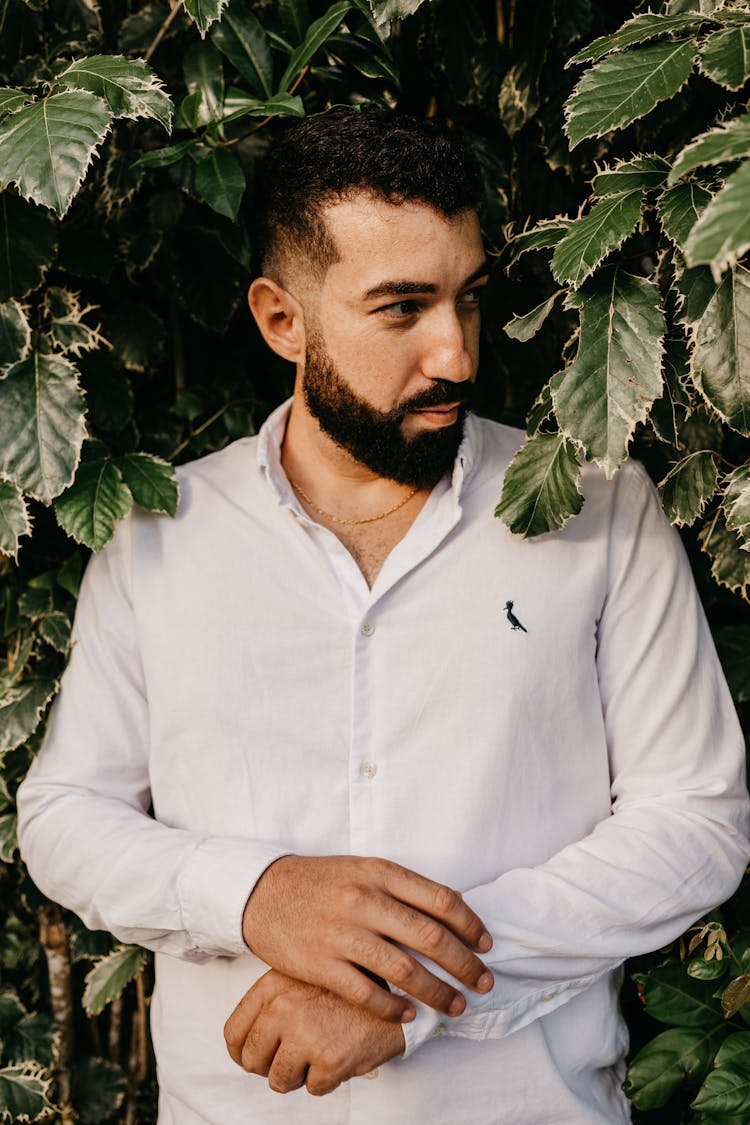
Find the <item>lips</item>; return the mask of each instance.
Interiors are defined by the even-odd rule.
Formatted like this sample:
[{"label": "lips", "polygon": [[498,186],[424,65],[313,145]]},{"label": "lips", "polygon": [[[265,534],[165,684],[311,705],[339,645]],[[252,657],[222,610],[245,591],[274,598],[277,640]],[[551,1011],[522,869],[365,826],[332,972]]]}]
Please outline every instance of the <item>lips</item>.
[{"label": "lips", "polygon": [[454,423],[457,419],[460,404],[455,403],[414,410],[413,413],[434,424],[441,425],[449,425]]}]

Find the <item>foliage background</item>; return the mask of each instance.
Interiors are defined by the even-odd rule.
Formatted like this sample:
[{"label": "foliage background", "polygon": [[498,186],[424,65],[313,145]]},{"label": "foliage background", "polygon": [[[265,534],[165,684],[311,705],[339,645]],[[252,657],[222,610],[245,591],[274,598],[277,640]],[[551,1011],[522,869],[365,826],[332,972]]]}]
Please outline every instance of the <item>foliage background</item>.
[{"label": "foliage background", "polygon": [[[42,738],[43,718],[64,665],[75,598],[88,551],[101,547],[132,503],[170,513],[178,501],[171,465],[250,433],[291,389],[291,372],[262,346],[243,301],[252,259],[252,192],[258,159],[288,117],[321,111],[331,104],[375,102],[456,123],[478,155],[485,177],[483,229],[497,261],[485,306],[479,412],[528,428],[532,438],[508,475],[497,513],[517,532],[538,535],[576,512],[578,462],[587,455],[614,472],[629,444],[661,485],[665,508],[682,532],[742,720],[750,697],[750,467],[750,279],[742,259],[750,246],[750,123],[746,111],[750,14],[737,0],[670,0],[652,5],[594,0],[235,0],[0,0],[0,575],[5,651],[0,657],[0,1120],[155,1121],[155,1078],[146,1028],[151,965],[143,952],[94,933],[39,895],[16,859],[14,793]],[[741,1125],[750,1119],[750,897],[746,887],[683,942],[634,966],[623,997],[634,1040],[627,1088],[640,1121]]]}]

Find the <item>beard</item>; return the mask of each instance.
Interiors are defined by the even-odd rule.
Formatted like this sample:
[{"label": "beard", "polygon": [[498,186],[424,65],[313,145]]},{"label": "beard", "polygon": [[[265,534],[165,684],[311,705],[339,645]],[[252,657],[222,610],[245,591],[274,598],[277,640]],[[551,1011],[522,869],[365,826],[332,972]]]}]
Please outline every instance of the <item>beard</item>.
[{"label": "beard", "polygon": [[[318,337],[313,335],[308,344],[302,387],[306,404],[324,432],[338,445],[379,476],[416,489],[431,488],[452,468],[463,436],[464,422],[474,385],[469,382],[437,382],[429,389],[404,401],[387,413],[378,411],[354,392],[342,378]],[[457,419],[454,423],[434,431],[424,431],[409,439],[404,435],[402,425],[409,411],[456,403],[460,403]]]}]

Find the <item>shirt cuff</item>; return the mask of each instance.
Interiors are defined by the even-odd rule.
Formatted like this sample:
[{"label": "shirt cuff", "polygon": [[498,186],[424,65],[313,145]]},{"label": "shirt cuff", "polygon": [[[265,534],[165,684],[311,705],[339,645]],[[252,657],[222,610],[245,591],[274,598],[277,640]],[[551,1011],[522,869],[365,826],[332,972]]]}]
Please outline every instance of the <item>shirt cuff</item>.
[{"label": "shirt cuff", "polygon": [[258,880],[271,863],[289,852],[275,845],[259,843],[243,839],[210,837],[202,841],[191,853],[178,878],[177,889],[185,928],[198,949],[206,955],[222,956],[238,956],[249,952],[242,934],[242,918],[248,898]]}]

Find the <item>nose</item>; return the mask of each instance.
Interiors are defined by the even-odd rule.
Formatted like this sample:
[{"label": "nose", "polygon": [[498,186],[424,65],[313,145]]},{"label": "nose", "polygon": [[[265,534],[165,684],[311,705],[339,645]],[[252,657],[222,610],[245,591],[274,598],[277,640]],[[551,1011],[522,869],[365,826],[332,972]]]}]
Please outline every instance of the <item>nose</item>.
[{"label": "nose", "polygon": [[422,374],[429,379],[456,382],[462,382],[473,378],[475,372],[477,347],[472,328],[463,323],[456,309],[444,310],[433,318],[431,324],[425,323],[425,337],[421,365]]}]

